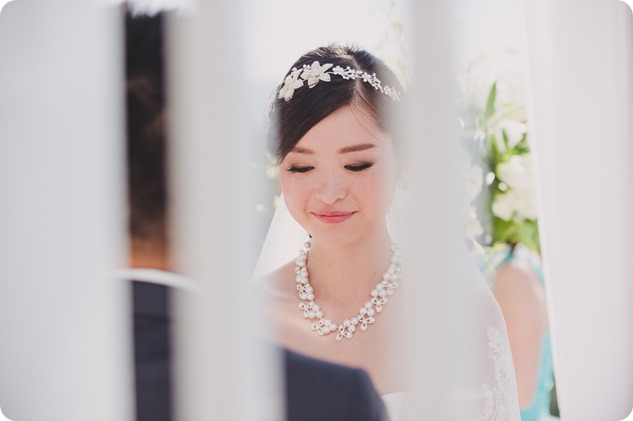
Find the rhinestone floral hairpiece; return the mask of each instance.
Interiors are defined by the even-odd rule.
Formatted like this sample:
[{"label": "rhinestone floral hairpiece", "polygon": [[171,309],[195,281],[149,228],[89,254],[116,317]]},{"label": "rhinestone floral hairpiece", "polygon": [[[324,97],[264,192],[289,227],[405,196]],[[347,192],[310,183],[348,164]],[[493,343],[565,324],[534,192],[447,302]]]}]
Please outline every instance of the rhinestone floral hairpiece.
[{"label": "rhinestone floral hairpiece", "polygon": [[331,82],[331,75],[339,76],[346,80],[350,80],[361,79],[363,82],[368,83],[375,89],[388,96],[395,101],[400,101],[400,93],[394,88],[383,84],[377,77],[375,73],[371,74],[360,70],[355,70],[348,66],[345,68],[328,63],[321,65],[318,61],[314,61],[311,65],[304,64],[300,69],[293,68],[279,89],[277,95],[279,99],[283,99],[287,102],[291,100],[295,90],[303,86],[306,80],[309,88],[312,88],[321,81],[326,82]]}]

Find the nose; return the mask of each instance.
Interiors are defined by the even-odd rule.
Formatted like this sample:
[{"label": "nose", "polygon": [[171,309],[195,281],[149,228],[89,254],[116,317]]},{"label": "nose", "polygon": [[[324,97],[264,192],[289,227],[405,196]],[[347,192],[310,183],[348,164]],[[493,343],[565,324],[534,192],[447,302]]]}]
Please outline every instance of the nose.
[{"label": "nose", "polygon": [[315,193],[316,197],[324,203],[329,205],[333,204],[338,200],[342,199],[346,196],[347,190],[342,176],[333,171],[332,171],[323,174],[319,178]]}]

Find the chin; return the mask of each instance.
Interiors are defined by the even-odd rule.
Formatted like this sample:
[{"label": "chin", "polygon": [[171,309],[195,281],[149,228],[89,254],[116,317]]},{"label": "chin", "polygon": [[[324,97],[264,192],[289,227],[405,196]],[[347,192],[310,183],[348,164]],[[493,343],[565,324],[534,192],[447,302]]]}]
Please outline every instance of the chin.
[{"label": "chin", "polygon": [[321,244],[325,244],[329,246],[343,246],[353,244],[361,241],[367,231],[357,228],[359,227],[343,226],[344,225],[336,226],[316,226],[313,224],[305,230],[312,236],[313,240]]}]

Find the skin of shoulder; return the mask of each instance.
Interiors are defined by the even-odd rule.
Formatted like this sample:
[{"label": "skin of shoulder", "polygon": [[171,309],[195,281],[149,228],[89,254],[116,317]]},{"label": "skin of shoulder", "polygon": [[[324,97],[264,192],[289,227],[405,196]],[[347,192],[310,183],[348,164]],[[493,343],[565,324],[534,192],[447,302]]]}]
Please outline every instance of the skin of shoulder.
[{"label": "skin of shoulder", "polygon": [[531,404],[538,379],[542,336],[547,330],[547,319],[544,289],[538,277],[527,263],[519,260],[512,260],[499,268],[494,282],[493,292],[503,313],[507,328],[510,345],[516,373],[519,402],[521,408],[527,407]]}]

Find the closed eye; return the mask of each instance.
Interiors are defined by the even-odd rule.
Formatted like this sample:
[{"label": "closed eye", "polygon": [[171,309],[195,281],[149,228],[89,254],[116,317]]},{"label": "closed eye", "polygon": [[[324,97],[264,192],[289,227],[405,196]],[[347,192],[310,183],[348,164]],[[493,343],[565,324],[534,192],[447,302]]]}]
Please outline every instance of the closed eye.
[{"label": "closed eye", "polygon": [[375,164],[371,163],[367,162],[367,163],[356,164],[352,165],[346,165],[345,168],[350,171],[355,172],[359,172],[367,169],[373,166]]},{"label": "closed eye", "polygon": [[296,166],[294,165],[287,169],[287,171],[294,173],[306,173],[314,169],[314,167],[310,166]]}]

